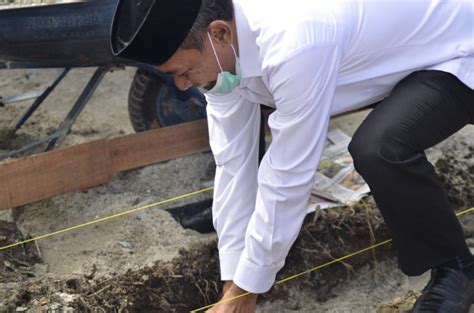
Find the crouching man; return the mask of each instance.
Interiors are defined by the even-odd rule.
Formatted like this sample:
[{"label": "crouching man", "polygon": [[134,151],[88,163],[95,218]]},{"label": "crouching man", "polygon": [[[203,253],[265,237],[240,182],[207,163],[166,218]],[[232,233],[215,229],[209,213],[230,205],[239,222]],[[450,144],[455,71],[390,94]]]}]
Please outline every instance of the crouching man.
[{"label": "crouching man", "polygon": [[[183,90],[197,85],[206,94],[210,141],[216,164],[213,219],[218,236],[221,278],[225,281],[224,300],[249,291],[252,295],[215,306],[208,312],[255,312],[257,295],[269,290],[302,226],[316,168],[323,150],[330,116],[363,107],[381,100],[356,132],[349,148],[357,169],[366,180],[392,234],[401,270],[408,275],[419,275],[431,269],[431,279],[414,308],[414,312],[466,312],[474,299],[474,259],[465,242],[462,230],[432,165],[427,161],[424,151],[474,121],[474,14],[472,2],[423,0],[412,1],[220,0],[119,0],[112,30],[112,49],[115,55],[155,65],[162,71],[173,74],[176,85]],[[258,137],[260,126],[260,103],[276,109],[269,119],[272,136],[272,143],[258,167]]]}]

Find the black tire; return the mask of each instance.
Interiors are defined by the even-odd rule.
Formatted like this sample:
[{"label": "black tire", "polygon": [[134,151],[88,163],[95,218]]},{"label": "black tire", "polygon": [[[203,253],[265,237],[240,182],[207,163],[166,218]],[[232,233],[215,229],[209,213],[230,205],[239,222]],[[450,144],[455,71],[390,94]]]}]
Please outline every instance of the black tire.
[{"label": "black tire", "polygon": [[132,126],[136,132],[141,132],[159,127],[163,127],[205,118],[206,117],[205,106],[205,100],[203,96],[195,90],[191,90],[184,92],[178,90],[171,82],[167,82],[159,76],[143,69],[138,69],[133,80],[129,95],[128,106],[129,114]]},{"label": "black tire", "polygon": [[145,70],[138,69],[133,80],[129,94],[128,103],[128,107],[129,115],[132,126],[136,132],[141,132],[160,127],[160,126],[156,118],[156,106],[154,105],[158,90],[163,83],[152,74]]}]

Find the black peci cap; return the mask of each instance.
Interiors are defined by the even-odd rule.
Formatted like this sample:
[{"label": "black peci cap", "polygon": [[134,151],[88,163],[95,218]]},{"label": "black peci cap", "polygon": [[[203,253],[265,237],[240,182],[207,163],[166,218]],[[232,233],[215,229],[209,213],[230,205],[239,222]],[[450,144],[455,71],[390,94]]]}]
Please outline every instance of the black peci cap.
[{"label": "black peci cap", "polygon": [[111,37],[111,48],[114,55],[144,63],[159,65],[167,61],[177,50],[186,38],[196,19],[200,9],[202,0],[119,0],[116,9],[112,24]]}]

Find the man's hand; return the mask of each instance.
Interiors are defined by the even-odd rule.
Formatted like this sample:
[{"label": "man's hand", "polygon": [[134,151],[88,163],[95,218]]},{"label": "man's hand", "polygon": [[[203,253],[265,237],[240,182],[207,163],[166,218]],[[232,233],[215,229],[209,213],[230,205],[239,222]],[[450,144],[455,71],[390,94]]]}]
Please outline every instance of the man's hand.
[{"label": "man's hand", "polygon": [[[236,299],[227,301],[221,304],[215,306],[206,312],[209,313],[255,313],[258,294],[250,294]],[[224,301],[238,296],[247,293],[246,291],[240,288],[232,282],[226,282],[224,289],[224,295],[221,301]]]},{"label": "man's hand", "polygon": [[223,288],[223,291],[222,296],[223,296],[227,293],[233,284],[233,282],[231,281],[225,281]]}]

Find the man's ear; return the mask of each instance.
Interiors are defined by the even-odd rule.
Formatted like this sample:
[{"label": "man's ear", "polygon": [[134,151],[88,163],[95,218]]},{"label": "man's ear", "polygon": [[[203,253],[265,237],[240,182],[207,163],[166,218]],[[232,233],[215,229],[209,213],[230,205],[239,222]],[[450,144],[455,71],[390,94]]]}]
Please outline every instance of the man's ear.
[{"label": "man's ear", "polygon": [[214,42],[221,44],[227,45],[232,43],[234,34],[233,35],[232,30],[230,22],[225,21],[221,20],[216,20],[212,22],[211,22],[209,26],[208,27],[208,31],[212,38]]}]

